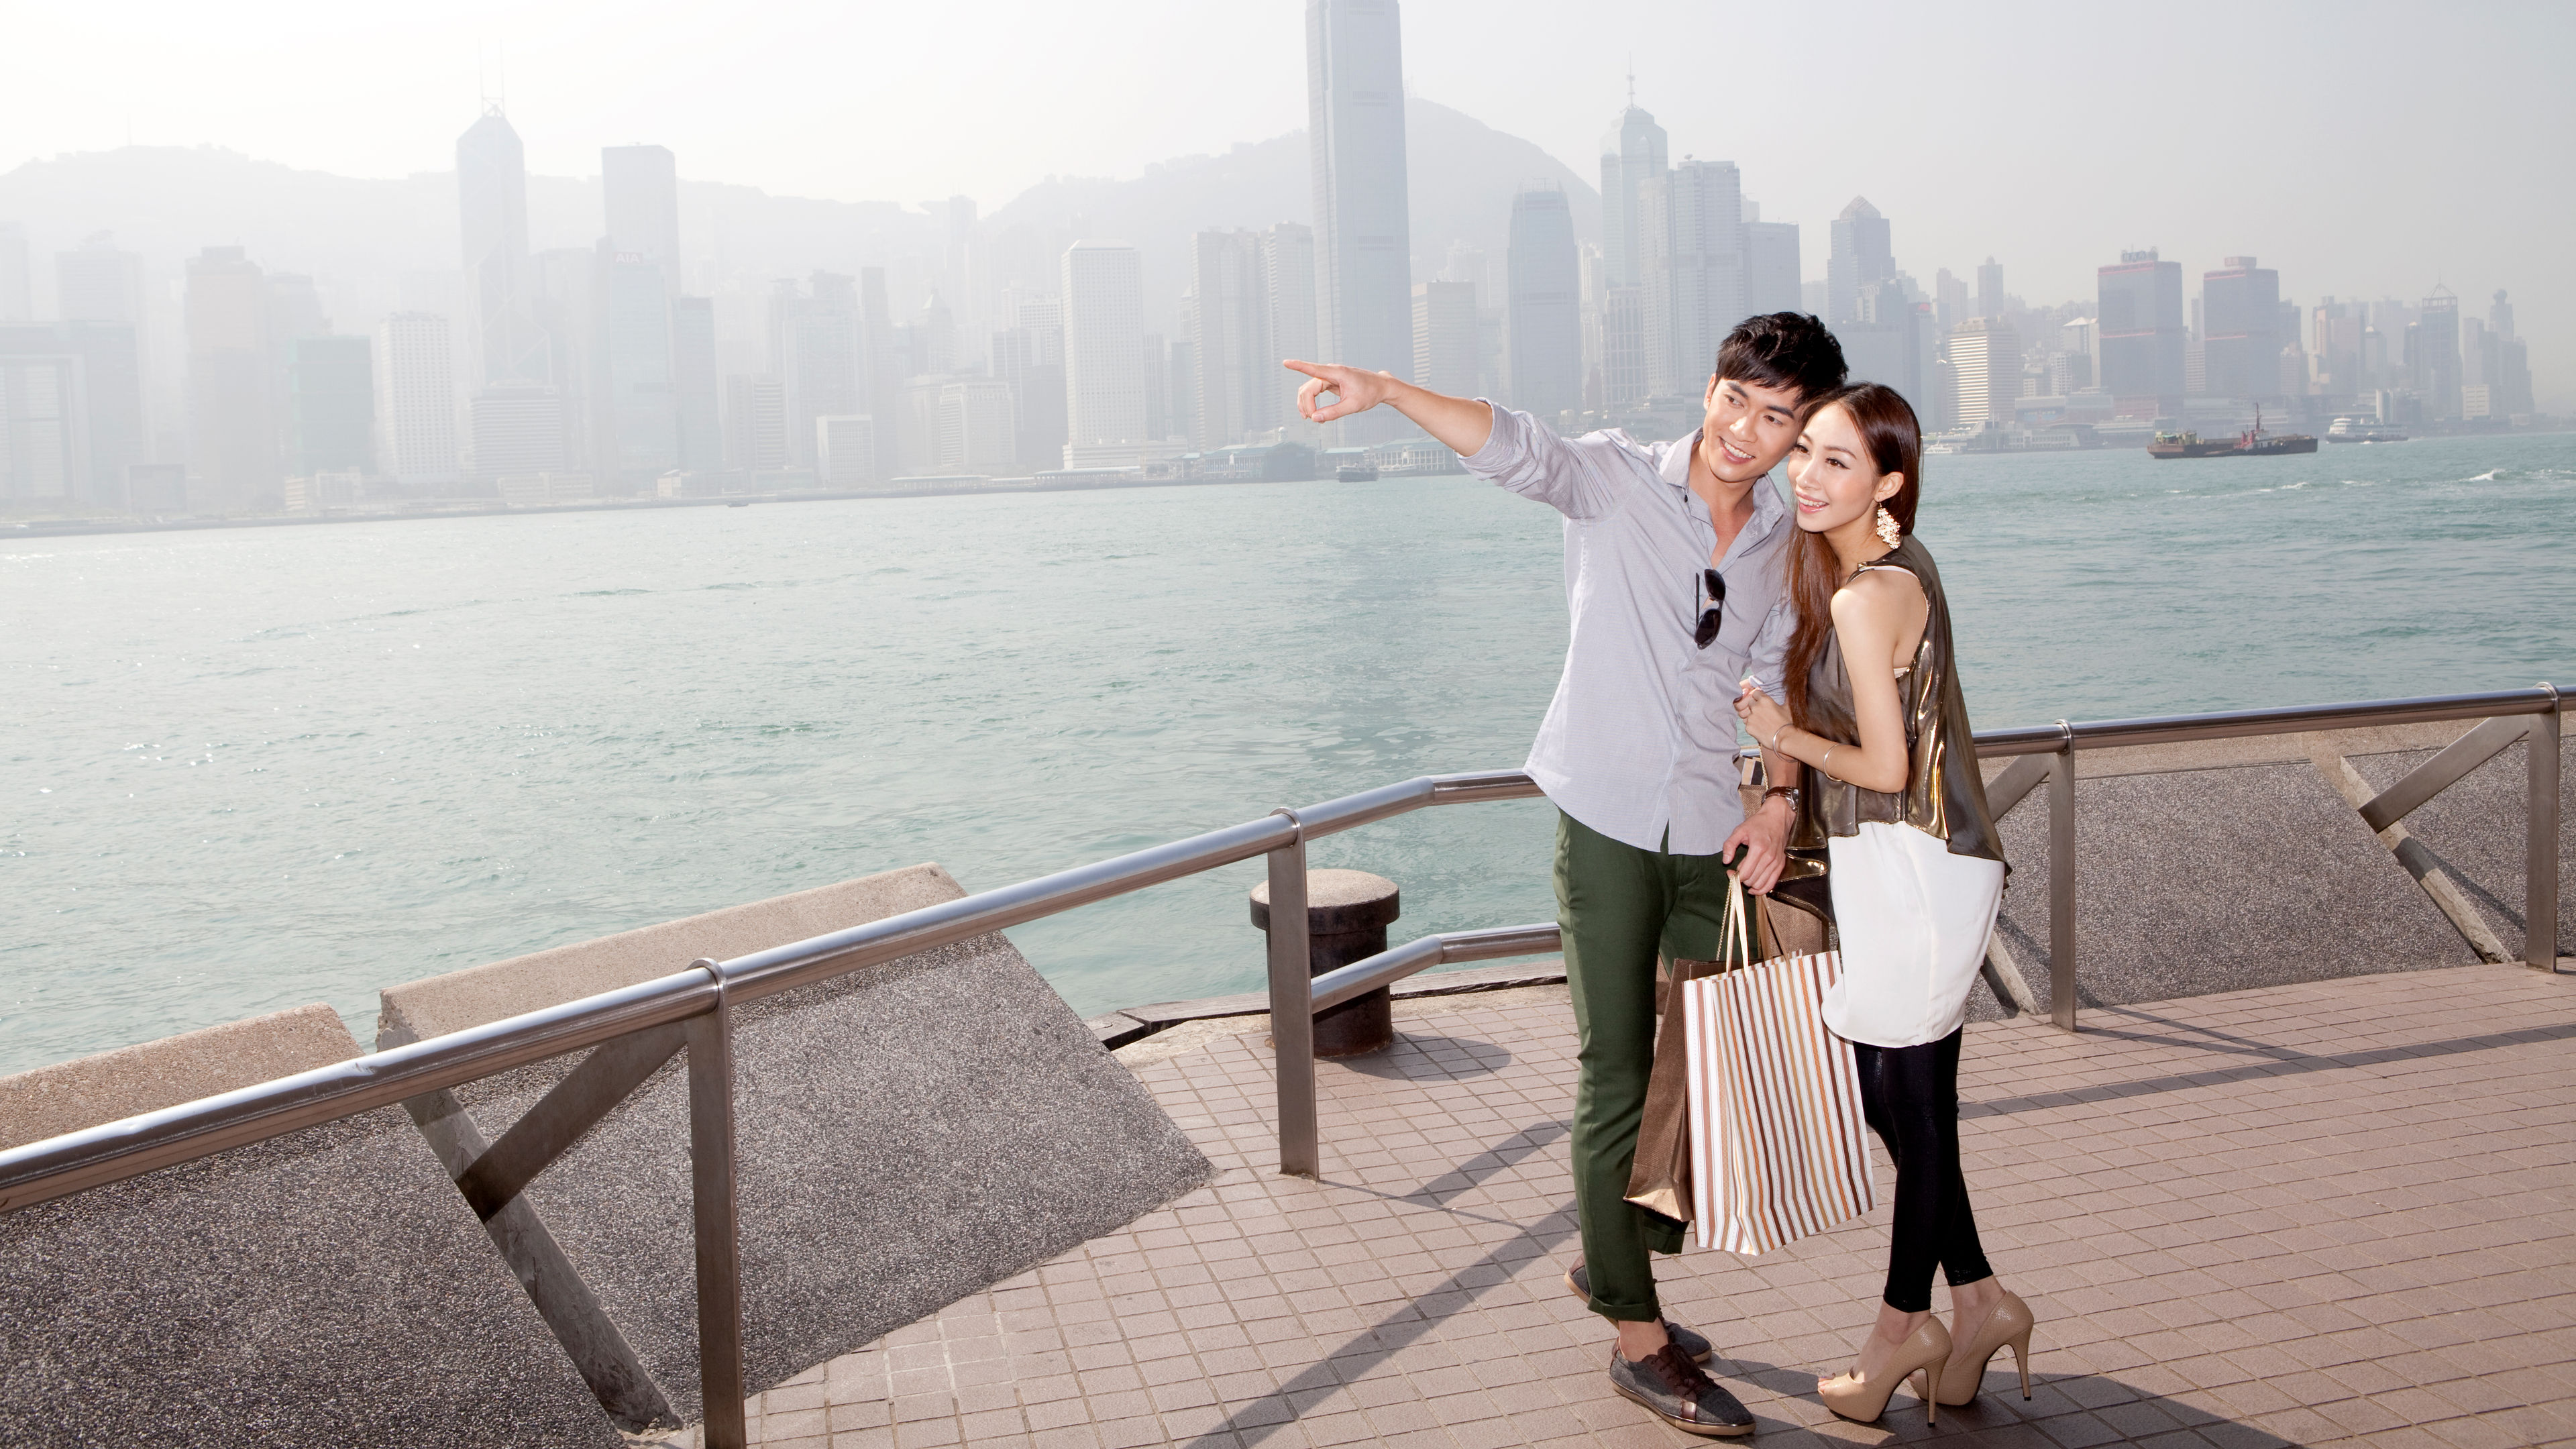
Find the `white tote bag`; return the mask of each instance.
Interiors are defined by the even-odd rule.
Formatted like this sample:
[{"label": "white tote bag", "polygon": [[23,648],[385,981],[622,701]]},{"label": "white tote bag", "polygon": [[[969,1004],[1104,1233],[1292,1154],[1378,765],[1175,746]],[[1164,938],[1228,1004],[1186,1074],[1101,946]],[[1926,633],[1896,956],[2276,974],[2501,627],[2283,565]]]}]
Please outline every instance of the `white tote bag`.
[{"label": "white tote bag", "polygon": [[[1836,952],[1772,959],[1692,980],[1684,986],[1695,1230],[1702,1244],[1756,1256],[1867,1213],[1875,1204],[1875,1182],[1852,1045],[1825,1028],[1820,1006],[1840,971]],[[1729,933],[1740,957],[1747,956],[1743,889],[1729,876]]]}]

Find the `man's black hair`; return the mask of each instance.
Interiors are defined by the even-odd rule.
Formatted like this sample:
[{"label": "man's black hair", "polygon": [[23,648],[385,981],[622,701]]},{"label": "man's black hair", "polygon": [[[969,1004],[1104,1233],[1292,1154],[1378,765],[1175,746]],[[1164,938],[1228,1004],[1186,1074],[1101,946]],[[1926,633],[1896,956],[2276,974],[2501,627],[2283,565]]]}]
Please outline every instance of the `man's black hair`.
[{"label": "man's black hair", "polygon": [[1717,378],[1747,381],[1768,387],[1796,388],[1802,401],[1813,399],[1844,385],[1848,369],[1838,341],[1829,329],[1814,315],[1786,311],[1746,318],[1731,331],[1720,347],[1714,368]]}]

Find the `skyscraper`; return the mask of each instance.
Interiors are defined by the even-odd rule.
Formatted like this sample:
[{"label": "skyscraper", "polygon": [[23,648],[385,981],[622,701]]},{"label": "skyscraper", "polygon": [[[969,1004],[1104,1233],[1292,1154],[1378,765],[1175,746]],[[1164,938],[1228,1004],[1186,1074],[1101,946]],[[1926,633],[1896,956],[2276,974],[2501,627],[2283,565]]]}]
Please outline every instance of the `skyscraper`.
[{"label": "skyscraper", "polygon": [[677,467],[688,472],[716,472],[724,468],[724,447],[720,419],[720,390],[718,355],[713,298],[677,297],[671,305],[672,381],[677,442]]},{"label": "skyscraper", "polygon": [[2113,395],[2116,412],[2127,417],[2153,417],[2177,414],[2181,408],[2185,385],[2182,281],[2180,263],[2161,261],[2155,248],[2123,252],[2119,263],[2098,268],[2098,303],[2101,385]]},{"label": "skyscraper", "polygon": [[667,294],[676,297],[684,290],[680,267],[675,157],[669,149],[655,144],[603,148],[601,155],[606,239],[612,251],[647,258],[664,272]]},{"label": "skyscraper", "polygon": [[0,323],[28,321],[33,317],[29,244],[22,226],[13,222],[0,223]]},{"label": "skyscraper", "polygon": [[1271,340],[1269,291],[1263,274],[1261,237],[1250,231],[1202,231],[1192,241],[1193,355],[1199,372],[1197,417],[1186,420],[1186,431],[1200,449],[1223,448],[1276,425],[1277,388],[1272,374],[1281,371]]},{"label": "skyscraper", "polygon": [[1271,355],[1265,365],[1280,425],[1307,429],[1296,409],[1295,397],[1305,378],[1278,365],[1284,359],[1318,360],[1316,256],[1313,230],[1303,224],[1282,222],[1260,233],[1263,284],[1267,294]]},{"label": "skyscraper", "polygon": [[[1326,360],[1410,377],[1412,355],[1409,300],[1411,260],[1399,6],[1396,0],[1307,0],[1310,151],[1316,233],[1319,348]],[[1345,432],[1363,440],[1394,435],[1409,425],[1391,410],[1375,410],[1350,421]]]},{"label": "skyscraper", "polygon": [[1974,318],[1952,333],[1949,342],[1949,359],[1955,374],[1956,396],[1955,416],[1958,426],[1970,429],[2011,426],[2017,401],[2021,394],[2022,366],[2019,341],[2013,329],[1999,319]]},{"label": "skyscraper", "polygon": [[1475,283],[1463,281],[1433,281],[1412,286],[1414,346],[1411,362],[1412,375],[1426,388],[1457,396],[1470,396],[1479,393],[1478,310]]},{"label": "skyscraper", "polygon": [[375,397],[369,338],[362,336],[309,336],[293,339],[288,346],[287,382],[291,430],[290,470],[301,477],[326,472],[374,472],[373,434]]},{"label": "skyscraper", "polygon": [[1646,260],[1652,252],[1646,242],[1646,223],[1637,215],[1650,183],[1662,179],[1669,168],[1663,130],[1636,102],[1636,77],[1628,77],[1628,104],[1602,135],[1602,261],[1607,267],[1606,286],[1646,286]]},{"label": "skyscraper", "polygon": [[[782,387],[774,376],[735,374],[727,377],[727,461],[733,469],[768,473],[786,467],[786,412]],[[851,477],[876,477],[873,457],[862,459],[834,459],[833,474],[847,468]],[[871,450],[874,446],[872,426],[863,440],[856,431],[850,434],[853,444],[864,441]]]},{"label": "skyscraper", "polygon": [[547,345],[547,374],[557,399],[561,468],[588,476],[596,466],[604,472],[608,465],[593,458],[606,427],[593,421],[594,403],[604,404],[606,383],[601,360],[600,273],[596,247],[551,249],[532,256],[530,269],[534,319]]},{"label": "skyscraper", "polygon": [[58,328],[19,323],[0,325],[0,500],[25,503],[64,503],[78,495],[88,472],[81,361],[64,344]]},{"label": "skyscraper", "polygon": [[523,143],[496,105],[460,135],[456,148],[463,264],[470,303],[470,346],[480,362],[479,373],[485,384],[547,383],[547,348],[535,321],[530,284]]},{"label": "skyscraper", "polygon": [[1759,315],[1802,310],[1800,244],[1799,227],[1793,223],[1753,221],[1745,225],[1745,315]]},{"label": "skyscraper", "polygon": [[592,465],[603,493],[651,492],[660,476],[677,466],[678,442],[672,367],[671,312],[664,273],[654,261],[640,254],[613,250],[611,241],[600,243],[599,313],[601,370],[605,387],[594,416],[594,425],[606,425]]},{"label": "skyscraper", "polygon": [[1513,405],[1553,423],[1560,412],[1581,407],[1582,355],[1578,258],[1570,208],[1563,191],[1552,186],[1524,187],[1512,200],[1507,268],[1507,326],[1510,343],[1510,395]]},{"label": "skyscraper", "polygon": [[[475,393],[468,406],[473,476],[481,482],[493,485],[505,500],[534,497],[504,480],[550,477],[544,495],[551,502],[556,490],[550,476],[566,472],[560,394],[552,387],[525,385],[484,388]],[[595,496],[602,480],[591,475],[582,496]]]},{"label": "skyscraper", "polygon": [[2203,274],[2205,387],[2210,395],[2260,402],[2282,394],[2279,354],[2287,339],[2278,335],[2279,296],[2278,272],[2257,267],[2254,256],[2226,257],[2222,268]]},{"label": "skyscraper", "polygon": [[188,351],[189,455],[192,473],[207,490],[207,500],[217,512],[273,505],[282,480],[269,325],[269,298],[262,269],[249,261],[240,247],[208,247],[186,264],[185,321]]},{"label": "skyscraper", "polygon": [[389,315],[378,327],[375,357],[378,413],[384,470],[402,485],[429,488],[454,482],[458,475],[456,402],[448,320],[429,312],[400,312]]},{"label": "skyscraper", "polygon": [[1745,314],[1742,203],[1739,171],[1733,163],[1685,160],[1645,190],[1648,204],[1640,208],[1641,226],[1647,228],[1640,256],[1646,275],[1649,388],[1654,395],[1697,397],[1704,389],[1718,345]]},{"label": "skyscraper", "polygon": [[[1135,247],[1115,241],[1076,241],[1062,259],[1068,428],[1064,467],[1122,466],[1143,460],[1146,449],[1141,267]],[[1331,0],[1313,0],[1319,10]]]},{"label": "skyscraper", "polygon": [[1613,287],[1606,292],[1599,320],[1603,407],[1614,412],[1647,396],[1647,375],[1644,291],[1643,287]]},{"label": "skyscraper", "polygon": [[[858,323],[857,363],[860,395],[871,418],[890,420],[896,415],[903,374],[894,352],[894,327],[884,268],[878,267],[861,268],[855,292]],[[897,476],[898,431],[889,420],[874,429],[878,478]]]},{"label": "skyscraper", "polygon": [[1827,286],[1828,322],[1858,321],[1859,289],[1868,283],[1890,279],[1895,275],[1890,224],[1865,197],[1855,197],[1831,225]]},{"label": "skyscraper", "polygon": [[144,323],[142,261],[139,254],[116,249],[111,233],[101,232],[86,238],[77,250],[56,254],[57,312],[63,319],[120,322],[139,327]]},{"label": "skyscraper", "polygon": [[2461,410],[2460,310],[2458,297],[2446,286],[2437,284],[2433,294],[2423,300],[2418,317],[2413,365],[2413,383],[2431,417],[2439,419],[2459,418]]},{"label": "skyscraper", "polygon": [[1647,183],[1663,178],[1668,168],[1666,132],[1643,110],[1635,105],[1632,77],[1629,102],[1602,139],[1600,163],[1603,216],[1603,246],[1607,287],[1644,286],[1644,249],[1639,211]]},{"label": "skyscraper", "polygon": [[2003,316],[2004,300],[2003,268],[1990,256],[1977,268],[1976,316],[1991,319],[1999,319]]},{"label": "skyscraper", "polygon": [[[789,466],[813,466],[817,419],[824,416],[879,415],[872,412],[861,354],[863,326],[858,292],[850,276],[818,271],[810,275],[810,292],[801,291],[792,279],[777,282],[770,303],[771,372],[783,387],[786,411],[785,435]],[[879,449],[890,446],[893,426],[881,424],[876,430]],[[881,476],[895,476],[890,467]]]}]

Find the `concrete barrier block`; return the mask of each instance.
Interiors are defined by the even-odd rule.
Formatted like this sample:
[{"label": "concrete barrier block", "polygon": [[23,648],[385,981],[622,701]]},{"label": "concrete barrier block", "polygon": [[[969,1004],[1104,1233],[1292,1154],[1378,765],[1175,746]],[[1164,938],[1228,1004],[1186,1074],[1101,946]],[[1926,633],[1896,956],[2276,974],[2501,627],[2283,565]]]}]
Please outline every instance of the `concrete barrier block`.
[{"label": "concrete barrier block", "polygon": [[[763,1389],[1161,1206],[1205,1181],[1209,1165],[1139,1083],[1004,938],[993,934],[736,1008],[737,1122],[748,1367],[753,1388]],[[650,1381],[685,1418],[700,1413],[695,1340],[685,1055],[674,1059],[538,1177],[521,1199],[530,1212],[520,1234],[559,1250],[621,1340],[607,1359],[632,1354],[631,1380]],[[937,865],[924,865],[550,950],[385,990],[378,1043],[394,1045],[667,974],[702,956],[723,960],[963,896],[964,890]],[[456,1089],[453,1109],[474,1123],[473,1140],[496,1140],[578,1060],[563,1058]],[[569,1352],[602,1358],[602,1335],[552,1300],[543,1305]],[[464,1138],[449,1115],[432,1121],[452,1153]]]},{"label": "concrete barrier block", "polygon": [[[2463,938],[2314,767],[2303,761],[2084,778],[2076,784],[2079,999],[2086,1004],[2135,1002],[2377,972],[2465,964],[2475,958]],[[2050,1005],[2047,799],[2044,785],[2004,818],[2002,832],[2013,873],[1998,926],[2044,1011]]]},{"label": "concrete barrier block", "polygon": [[[1203,1183],[1212,1169],[1158,1104],[1006,940],[990,935],[742,1007],[736,1015],[737,1125],[749,1383],[762,1390],[1143,1215]],[[676,1059],[538,1179],[525,1195],[678,1410],[698,1415],[685,1065]],[[474,1102],[469,1109],[494,1136],[537,1098],[531,1081],[502,1099]]]},{"label": "concrete barrier block", "polygon": [[964,896],[964,890],[937,864],[922,864],[550,949],[384,989],[377,1038],[379,1050],[669,975],[701,957],[721,960],[882,919]]},{"label": "concrete barrier block", "polygon": [[[36,1445],[172,1445],[331,1449],[384,1444],[616,1446],[620,1443],[405,1114],[389,1108],[0,1217],[0,1443]],[[358,1046],[327,1007],[311,1006],[0,1079],[13,1142],[92,1125],[358,1055]]]},{"label": "concrete barrier block", "polygon": [[203,1098],[356,1057],[360,1048],[328,1005],[317,1003],[0,1077],[0,1150]]},{"label": "concrete barrier block", "polygon": [[[2517,742],[2400,821],[2407,832],[2426,847],[2510,952],[2521,953],[2525,934],[2528,744]],[[2576,735],[2561,739],[2561,793],[2558,850],[2559,888],[2558,955],[2576,955],[2576,759]],[[2434,755],[2435,749],[2347,755],[2352,766],[2374,790],[2386,790]]]}]

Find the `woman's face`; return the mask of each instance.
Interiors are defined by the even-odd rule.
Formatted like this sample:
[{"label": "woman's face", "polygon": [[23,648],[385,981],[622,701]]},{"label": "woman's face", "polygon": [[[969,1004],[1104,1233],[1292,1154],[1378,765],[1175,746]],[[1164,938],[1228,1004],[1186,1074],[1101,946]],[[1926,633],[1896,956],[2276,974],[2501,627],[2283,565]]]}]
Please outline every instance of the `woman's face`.
[{"label": "woman's face", "polygon": [[1856,423],[1842,406],[1826,405],[1809,417],[1787,458],[1799,528],[1812,532],[1828,532],[1868,513],[1902,486],[1902,475],[1882,475],[1876,469]]}]

